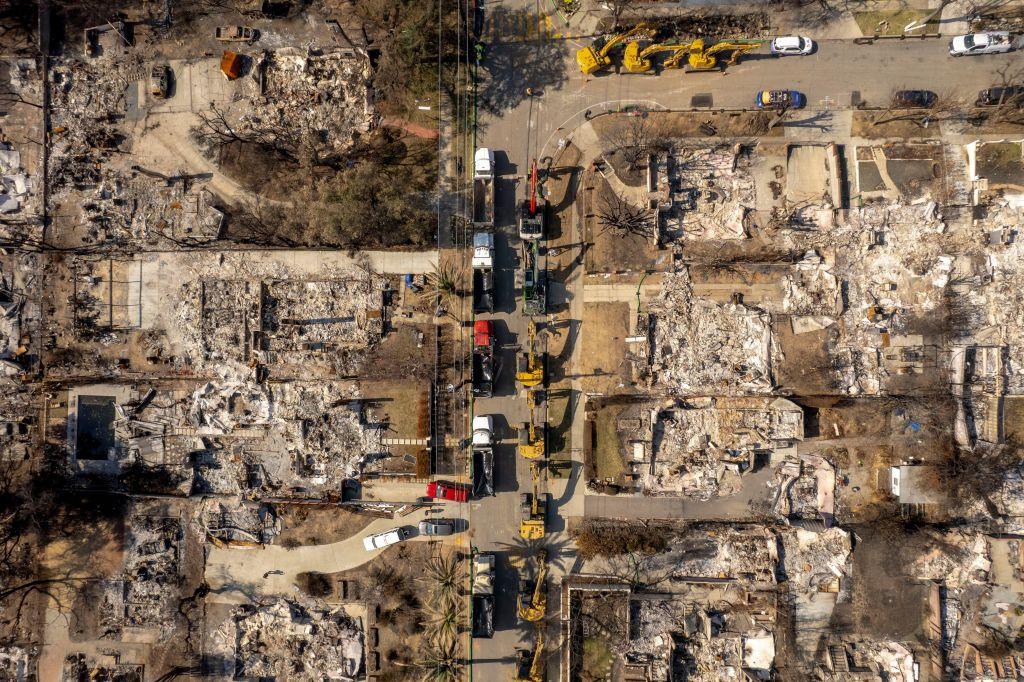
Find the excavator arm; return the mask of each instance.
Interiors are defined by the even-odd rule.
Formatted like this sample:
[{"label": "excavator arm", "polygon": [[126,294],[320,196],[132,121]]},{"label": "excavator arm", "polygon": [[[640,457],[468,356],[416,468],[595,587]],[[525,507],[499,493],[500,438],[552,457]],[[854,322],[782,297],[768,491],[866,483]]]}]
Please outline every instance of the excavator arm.
[{"label": "excavator arm", "polygon": [[545,639],[542,626],[535,628],[536,637],[533,650],[518,650],[518,656],[517,673],[515,678],[516,682],[545,682],[545,673],[543,663],[543,656]]},{"label": "excavator arm", "polygon": [[547,597],[545,584],[547,569],[545,550],[539,550],[536,557],[537,565],[537,572],[535,577],[534,588],[530,594],[529,601],[521,600],[519,605],[519,617],[527,621],[536,623],[542,621],[546,614],[546,603]]},{"label": "excavator arm", "polygon": [[762,45],[764,41],[721,41],[706,47],[702,40],[696,40],[691,46],[688,58],[688,67],[694,71],[704,71],[714,69],[719,63],[716,55],[728,52],[730,57],[722,63],[727,66],[737,63],[741,55]]},{"label": "excavator arm", "polygon": [[653,66],[650,57],[661,52],[670,52],[674,54],[688,50],[690,46],[689,42],[678,44],[652,44],[642,50],[638,41],[628,43],[623,54],[623,67],[630,73],[643,73],[652,70]]},{"label": "excavator arm", "polygon": [[625,41],[633,39],[641,40],[653,38],[653,30],[649,25],[641,23],[628,30],[611,37],[599,48],[594,44],[580,49],[576,54],[577,63],[583,74],[590,75],[606,68],[612,64],[609,56],[613,49]]}]

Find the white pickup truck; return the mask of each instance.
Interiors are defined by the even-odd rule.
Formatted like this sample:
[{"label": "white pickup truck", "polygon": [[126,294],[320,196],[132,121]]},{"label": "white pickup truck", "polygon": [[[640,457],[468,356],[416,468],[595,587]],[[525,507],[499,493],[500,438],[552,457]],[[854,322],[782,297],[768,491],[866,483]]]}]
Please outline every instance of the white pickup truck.
[{"label": "white pickup truck", "polygon": [[409,538],[409,532],[403,528],[396,528],[374,535],[369,536],[363,539],[364,548],[368,551],[374,551],[382,549],[401,542]]},{"label": "white pickup truck", "polygon": [[997,32],[978,33],[953,37],[949,45],[949,54],[956,57],[968,55],[1006,53],[1016,48],[1016,37],[1007,31],[995,31]]}]

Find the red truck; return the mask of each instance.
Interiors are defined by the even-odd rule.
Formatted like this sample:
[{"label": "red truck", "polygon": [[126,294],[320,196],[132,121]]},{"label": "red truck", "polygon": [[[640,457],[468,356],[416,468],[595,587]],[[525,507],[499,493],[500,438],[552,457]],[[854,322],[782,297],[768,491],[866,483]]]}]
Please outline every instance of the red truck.
[{"label": "red truck", "polygon": [[470,491],[469,486],[463,484],[459,484],[441,481],[429,483],[426,490],[426,496],[433,498],[439,498],[451,501],[460,502],[468,502]]},{"label": "red truck", "polygon": [[477,320],[474,325],[474,342],[472,360],[472,390],[475,397],[492,397],[495,378],[497,371],[494,354],[495,340],[493,330],[493,322],[489,320]]}]

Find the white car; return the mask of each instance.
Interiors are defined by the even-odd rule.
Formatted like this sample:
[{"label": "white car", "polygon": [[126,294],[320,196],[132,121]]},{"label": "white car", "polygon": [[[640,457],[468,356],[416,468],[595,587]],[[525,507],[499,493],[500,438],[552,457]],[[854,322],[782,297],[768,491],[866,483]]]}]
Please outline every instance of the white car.
[{"label": "white car", "polygon": [[773,39],[770,44],[770,53],[781,56],[790,55],[807,55],[814,51],[814,43],[810,38],[798,36],[781,36]]},{"label": "white car", "polygon": [[369,536],[363,539],[364,548],[368,551],[373,551],[380,550],[408,539],[409,535],[408,531],[403,528],[396,528],[374,535]]},{"label": "white car", "polygon": [[992,32],[972,34],[954,37],[949,44],[949,54],[953,56],[960,56],[978,54],[991,54],[1008,52],[1014,49],[1014,36],[1007,31]]}]

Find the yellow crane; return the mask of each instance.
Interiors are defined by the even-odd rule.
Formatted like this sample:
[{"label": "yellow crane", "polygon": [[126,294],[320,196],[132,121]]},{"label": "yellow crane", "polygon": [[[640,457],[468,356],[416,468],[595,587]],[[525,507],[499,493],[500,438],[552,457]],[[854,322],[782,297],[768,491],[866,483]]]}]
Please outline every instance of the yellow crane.
[{"label": "yellow crane", "polygon": [[543,498],[540,492],[540,463],[536,460],[530,462],[532,485],[532,493],[521,493],[520,498],[521,520],[519,532],[522,538],[528,540],[535,540],[542,539],[545,534],[545,526],[547,503],[546,493]]},{"label": "yellow crane", "polygon": [[633,40],[652,40],[654,33],[649,25],[641,23],[626,31],[608,38],[599,48],[596,42],[577,51],[576,59],[582,73],[588,76],[611,66],[610,52],[624,41]]},{"label": "yellow crane", "polygon": [[536,326],[532,318],[528,324],[528,348],[521,356],[515,379],[526,388],[531,388],[540,384],[544,377],[544,370],[542,360],[535,352]]},{"label": "yellow crane", "polygon": [[536,636],[533,650],[521,649],[517,650],[517,673],[515,678],[516,682],[544,682],[545,678],[543,666],[544,636],[543,627],[535,627]]},{"label": "yellow crane", "polygon": [[518,450],[520,455],[526,459],[533,460],[543,457],[545,452],[545,425],[543,424],[538,427],[535,423],[535,391],[530,391],[527,396],[530,410],[529,422],[522,423],[519,429],[519,435]]},{"label": "yellow crane", "polygon": [[721,62],[725,66],[735,64],[744,53],[762,46],[765,41],[749,40],[721,41],[707,44],[702,38],[675,44],[652,44],[642,49],[639,40],[628,43],[623,54],[623,65],[626,70],[633,73],[642,73],[652,70],[653,66],[650,57],[658,53],[667,52],[673,53],[663,62],[663,67],[667,69],[679,68],[684,65],[691,71],[705,71],[713,69],[720,64],[718,55],[729,52],[729,58]]},{"label": "yellow crane", "polygon": [[546,560],[546,553],[545,549],[540,549],[536,554],[537,568],[535,579],[531,589],[529,582],[524,580],[520,580],[520,590],[518,598],[518,614],[521,619],[534,623],[540,622],[546,614],[546,586],[545,582],[547,569]]}]

